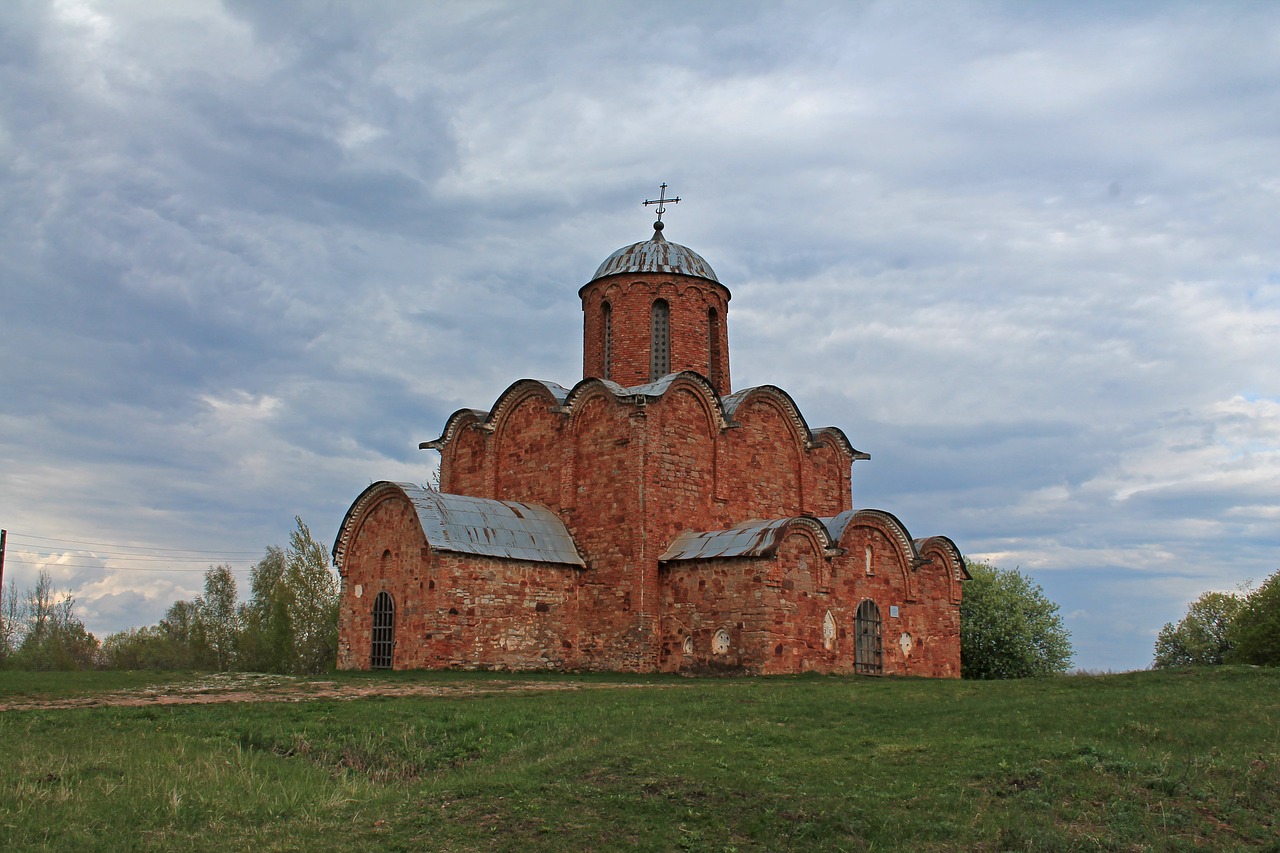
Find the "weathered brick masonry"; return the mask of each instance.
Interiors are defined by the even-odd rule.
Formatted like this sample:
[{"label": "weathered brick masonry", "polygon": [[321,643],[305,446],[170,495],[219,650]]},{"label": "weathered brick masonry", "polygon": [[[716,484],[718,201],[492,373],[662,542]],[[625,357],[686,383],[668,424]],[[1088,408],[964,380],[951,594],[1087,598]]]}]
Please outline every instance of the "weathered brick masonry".
[{"label": "weathered brick masonry", "polygon": [[440,451],[440,492],[381,481],[359,496],[343,522],[333,554],[342,579],[339,667],[562,669],[651,671],[854,672],[959,676],[959,607],[966,568],[957,547],[945,536],[914,541],[896,517],[878,510],[852,510],[849,474],[852,463],[863,458],[838,428],[811,429],[788,394],[770,385],[731,393],[727,329],[729,292],[702,258],[656,231],[652,239],[615,252],[579,292],[584,312],[584,378],[572,388],[526,378],[511,385],[488,411],[461,410],[449,418],[440,437],[421,446]]}]

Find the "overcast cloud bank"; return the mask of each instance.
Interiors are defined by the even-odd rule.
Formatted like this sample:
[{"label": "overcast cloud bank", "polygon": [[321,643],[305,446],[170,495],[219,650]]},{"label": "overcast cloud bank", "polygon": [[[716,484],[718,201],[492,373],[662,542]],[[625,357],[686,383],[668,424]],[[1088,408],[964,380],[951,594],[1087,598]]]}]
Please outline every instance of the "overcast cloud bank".
[{"label": "overcast cloud bank", "polygon": [[1267,4],[719,3],[154,4],[62,1],[0,4],[0,524],[11,532],[7,577],[25,585],[42,565],[76,595],[89,629],[99,633],[156,621],[170,601],[198,593],[203,565],[229,560],[242,578],[267,544],[284,542],[296,513],[329,540],[351,500],[372,480],[429,481],[436,456],[416,450],[457,407],[486,407],[509,382],[526,375],[571,385],[581,374],[579,287],[612,250],[648,236],[650,213],[639,206],[665,180],[684,200],[669,212],[667,236],[700,252],[734,293],[729,319],[735,387],[772,383],[790,391],[813,426],[838,425],[874,459],[854,465],[854,504],[890,509],[917,535],[950,534],[965,554],[1028,571],[1063,608],[1085,668],[1145,667],[1158,629],[1204,589],[1230,590],[1280,569],[1280,158],[1280,9]]}]

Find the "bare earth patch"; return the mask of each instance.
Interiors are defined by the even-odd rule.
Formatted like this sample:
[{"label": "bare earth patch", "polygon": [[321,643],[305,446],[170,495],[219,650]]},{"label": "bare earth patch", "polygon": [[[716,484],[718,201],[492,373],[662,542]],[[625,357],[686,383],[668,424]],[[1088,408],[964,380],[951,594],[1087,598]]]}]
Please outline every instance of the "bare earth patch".
[{"label": "bare earth patch", "polygon": [[658,686],[651,684],[618,682],[590,683],[568,681],[524,680],[516,677],[479,683],[434,683],[364,682],[357,684],[310,680],[281,675],[242,673],[212,674],[198,681],[121,691],[106,692],[89,696],[58,698],[25,697],[10,701],[0,701],[0,711],[85,708],[90,707],[137,707],[163,705],[189,705],[252,702],[296,702],[314,700],[349,700],[379,696],[407,697],[420,696],[440,697],[512,692],[555,691],[589,689],[626,689]]}]

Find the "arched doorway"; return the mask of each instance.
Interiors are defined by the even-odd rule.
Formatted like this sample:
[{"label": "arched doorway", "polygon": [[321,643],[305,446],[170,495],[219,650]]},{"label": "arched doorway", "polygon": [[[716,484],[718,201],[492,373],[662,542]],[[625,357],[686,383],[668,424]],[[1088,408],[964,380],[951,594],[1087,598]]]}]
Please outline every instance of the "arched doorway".
[{"label": "arched doorway", "polygon": [[880,674],[882,670],[881,616],[878,606],[869,599],[863,601],[857,609],[855,627],[855,672],[865,674]]},{"label": "arched doorway", "polygon": [[372,615],[371,650],[370,669],[391,669],[393,661],[395,612],[393,598],[383,590],[375,598]]}]

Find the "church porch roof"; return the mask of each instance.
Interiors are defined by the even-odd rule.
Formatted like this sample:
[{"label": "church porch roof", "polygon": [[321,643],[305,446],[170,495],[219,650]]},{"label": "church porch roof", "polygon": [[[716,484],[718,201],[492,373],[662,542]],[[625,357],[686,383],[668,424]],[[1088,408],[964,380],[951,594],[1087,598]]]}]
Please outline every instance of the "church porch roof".
[{"label": "church porch roof", "polygon": [[412,484],[383,481],[373,485],[356,501],[343,524],[334,552],[335,563],[340,562],[349,526],[360,508],[384,492],[398,490],[413,504],[427,544],[434,550],[586,567],[569,532],[559,517],[546,507],[537,504],[494,500],[439,492]]}]

